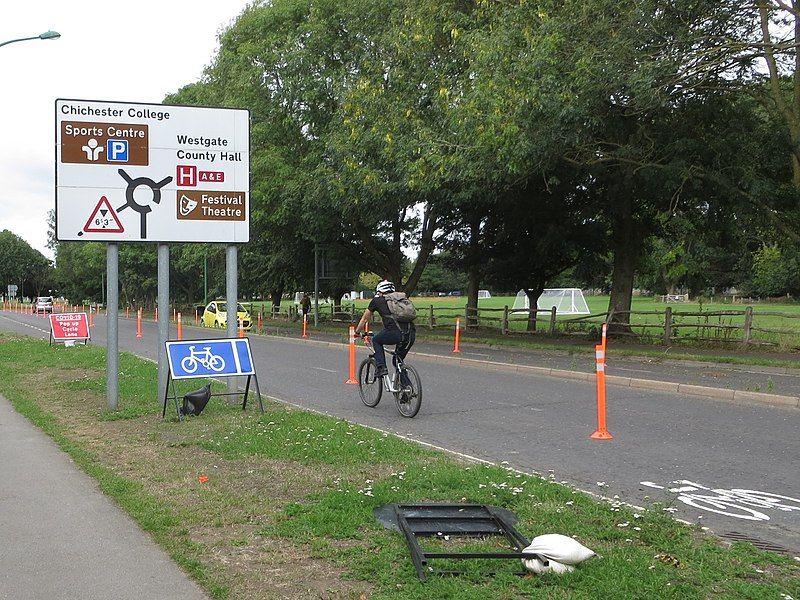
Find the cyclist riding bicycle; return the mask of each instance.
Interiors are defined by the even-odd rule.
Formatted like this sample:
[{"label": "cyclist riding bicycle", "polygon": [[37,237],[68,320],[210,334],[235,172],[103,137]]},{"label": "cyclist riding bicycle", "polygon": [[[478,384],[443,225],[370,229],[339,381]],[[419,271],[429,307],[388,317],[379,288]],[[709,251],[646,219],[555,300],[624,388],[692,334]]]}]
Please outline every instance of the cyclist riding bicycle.
[{"label": "cyclist riding bicycle", "polygon": [[383,295],[395,292],[395,284],[385,279],[377,285],[375,295],[364,312],[355,330],[356,334],[363,336],[362,330],[366,327],[367,322],[371,319],[374,312],[378,313],[382,319],[383,329],[373,336],[372,343],[375,352],[376,378],[388,374],[384,349],[385,345],[396,344],[396,353],[401,359],[405,358],[415,341],[415,328],[413,323],[400,323],[393,316],[388,306],[387,300]]}]

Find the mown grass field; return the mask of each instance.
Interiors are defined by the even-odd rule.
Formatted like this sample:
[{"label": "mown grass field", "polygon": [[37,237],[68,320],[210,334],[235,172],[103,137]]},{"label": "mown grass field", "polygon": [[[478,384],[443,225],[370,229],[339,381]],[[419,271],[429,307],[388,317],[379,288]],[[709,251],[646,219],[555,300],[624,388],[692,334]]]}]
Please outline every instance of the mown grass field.
[{"label": "mown grass field", "polygon": [[[0,391],[15,407],[48,434],[214,598],[247,599],[259,598],[502,599],[529,597],[565,599],[698,598],[784,599],[800,597],[800,564],[789,557],[760,551],[745,543],[726,547],[700,530],[675,523],[659,505],[638,513],[615,501],[601,501],[545,478],[505,468],[465,462],[384,433],[268,401],[264,415],[214,399],[201,417],[162,421],[155,387],[156,365],[122,354],[120,364],[120,411],[110,414],[105,408],[104,349],[92,346],[50,347],[45,342],[0,334]],[[397,502],[482,502],[507,508],[519,516],[518,528],[526,537],[555,532],[571,535],[600,554],[566,575],[517,575],[518,561],[433,565],[466,569],[467,575],[419,581],[400,533],[382,528],[373,515],[374,508]],[[431,547],[452,548],[451,540],[431,539]],[[494,548],[488,541],[474,540],[475,550]]]},{"label": "mown grass field", "polygon": [[[632,330],[638,337],[638,341],[661,344],[664,338],[665,309],[671,306],[673,318],[672,343],[729,346],[743,343],[746,304],[714,302],[683,302],[663,303],[660,298],[633,297],[631,320]],[[751,303],[753,311],[750,335],[750,345],[768,350],[786,351],[800,348],[800,303]],[[432,312],[436,327],[452,327],[457,316],[464,322],[466,299],[461,297],[415,297],[414,301],[418,311],[417,326],[425,327],[430,324]],[[485,331],[500,331],[504,306],[509,308],[509,331],[523,334],[527,327],[527,314],[513,311],[515,296],[501,296],[479,300],[479,326]],[[585,296],[592,317],[558,315],[556,330],[557,334],[597,336],[609,304],[609,296]],[[352,302],[343,302],[342,309],[357,316],[368,305],[368,299]],[[540,330],[549,331],[549,313],[539,313]],[[322,318],[330,319],[332,305],[322,304],[320,310]],[[260,310],[261,304],[255,302],[254,310]]]}]

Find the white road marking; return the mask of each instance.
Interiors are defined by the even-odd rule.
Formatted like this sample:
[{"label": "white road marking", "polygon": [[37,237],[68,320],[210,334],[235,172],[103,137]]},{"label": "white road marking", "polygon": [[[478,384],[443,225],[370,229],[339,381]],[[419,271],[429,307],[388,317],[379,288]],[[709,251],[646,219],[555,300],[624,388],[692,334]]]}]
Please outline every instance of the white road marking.
[{"label": "white road marking", "polygon": [[8,317],[2,314],[2,318],[11,321],[16,324],[25,326],[45,334],[49,334],[50,332],[49,330],[45,330],[40,328]]},{"label": "white road marking", "polygon": [[[786,512],[800,511],[800,499],[772,493],[738,488],[728,489],[717,488],[713,489],[688,480],[677,480],[670,483],[680,486],[666,488],[669,493],[677,494],[675,499],[691,507],[702,510],[740,519],[752,521],[769,521],[771,517],[760,510],[774,509]],[[640,485],[658,489],[665,489],[664,487],[649,481],[641,481]],[[753,507],[761,509],[756,511]]]},{"label": "white road marking", "polygon": [[318,367],[311,367],[312,369],[317,370],[333,373],[337,373],[339,371]]}]

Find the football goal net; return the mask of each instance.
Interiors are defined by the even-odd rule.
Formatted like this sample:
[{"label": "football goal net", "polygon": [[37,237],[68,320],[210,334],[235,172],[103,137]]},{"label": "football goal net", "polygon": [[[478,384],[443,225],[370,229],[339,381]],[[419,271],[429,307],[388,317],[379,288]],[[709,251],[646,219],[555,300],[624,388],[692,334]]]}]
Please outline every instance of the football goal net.
[{"label": "football goal net", "polygon": [[[550,310],[555,306],[557,315],[589,315],[590,311],[580,288],[553,288],[544,290],[537,300],[537,308],[541,310]],[[526,311],[530,309],[528,297],[524,289],[518,292],[512,310],[518,312]]]}]

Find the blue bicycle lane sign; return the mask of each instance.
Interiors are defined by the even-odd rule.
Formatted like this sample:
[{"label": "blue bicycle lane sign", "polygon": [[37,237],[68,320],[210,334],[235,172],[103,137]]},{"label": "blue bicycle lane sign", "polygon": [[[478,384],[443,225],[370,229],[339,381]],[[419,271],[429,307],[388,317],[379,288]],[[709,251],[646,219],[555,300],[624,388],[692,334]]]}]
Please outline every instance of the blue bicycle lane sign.
[{"label": "blue bicycle lane sign", "polygon": [[169,367],[172,378],[176,380],[200,377],[223,377],[255,374],[249,342],[247,338],[177,341],[167,341],[166,345]]},{"label": "blue bicycle lane sign", "polygon": [[[252,379],[254,383],[260,410],[264,411],[258,380],[248,338],[176,341],[166,341],[166,348],[168,363],[168,376],[163,398],[162,419],[165,415],[171,388],[177,416],[182,420],[182,414],[175,385],[175,381],[195,378],[221,378],[239,376],[246,376],[247,380],[242,396],[242,410],[246,409]],[[240,396],[240,391],[229,393],[211,393],[210,396]]]}]

